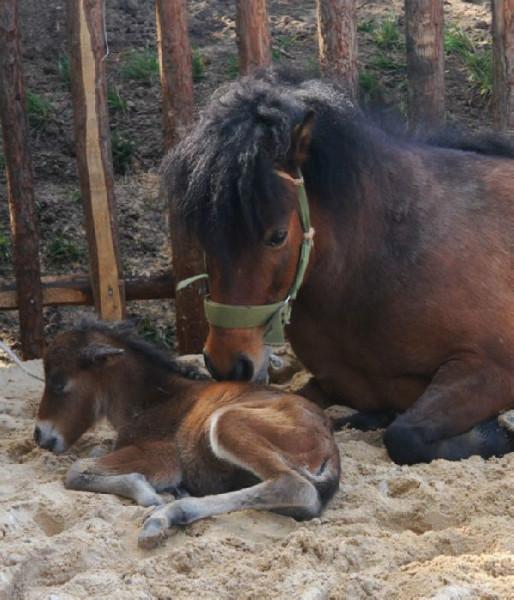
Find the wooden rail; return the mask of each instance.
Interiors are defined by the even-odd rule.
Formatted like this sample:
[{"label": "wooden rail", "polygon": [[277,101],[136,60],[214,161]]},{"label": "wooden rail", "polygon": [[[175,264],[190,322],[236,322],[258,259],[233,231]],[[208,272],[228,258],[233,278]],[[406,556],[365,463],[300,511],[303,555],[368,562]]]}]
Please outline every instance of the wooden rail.
[{"label": "wooden rail", "polygon": [[[44,276],[41,281],[42,297],[42,305],[47,306],[72,305],[94,305],[94,296],[92,287],[88,275],[79,275],[75,276]],[[175,292],[175,281],[172,272],[166,272],[144,277],[123,280],[127,301],[174,298]],[[0,288],[0,310],[14,310],[19,308],[15,284],[9,284]]]}]

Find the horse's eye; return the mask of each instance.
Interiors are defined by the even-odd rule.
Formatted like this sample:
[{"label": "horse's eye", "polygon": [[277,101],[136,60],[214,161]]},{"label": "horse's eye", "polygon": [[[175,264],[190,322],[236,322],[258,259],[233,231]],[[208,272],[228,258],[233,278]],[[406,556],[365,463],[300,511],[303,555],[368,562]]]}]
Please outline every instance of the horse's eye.
[{"label": "horse's eye", "polygon": [[48,382],[50,388],[52,392],[57,393],[61,393],[63,392],[67,382],[65,378],[63,377],[51,377]]},{"label": "horse's eye", "polygon": [[284,229],[280,229],[272,232],[270,236],[265,240],[265,245],[276,248],[281,246],[286,240],[288,232]]}]

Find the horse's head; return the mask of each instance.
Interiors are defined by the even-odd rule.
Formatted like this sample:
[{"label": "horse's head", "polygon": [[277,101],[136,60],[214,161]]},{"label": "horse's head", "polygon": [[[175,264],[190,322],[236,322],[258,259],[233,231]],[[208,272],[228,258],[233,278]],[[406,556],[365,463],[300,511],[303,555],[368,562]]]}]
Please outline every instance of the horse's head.
[{"label": "horse's head", "polygon": [[34,435],[35,440],[38,445],[55,453],[63,452],[79,439],[103,414],[103,397],[106,392],[106,380],[109,376],[104,370],[109,363],[117,360],[124,351],[122,348],[112,346],[100,340],[96,340],[80,331],[71,331],[60,334],[48,348],[44,356],[45,378],[45,386],[38,412]]},{"label": "horse's head", "polygon": [[289,308],[289,296],[295,294],[308,262],[313,231],[306,213],[308,205],[302,178],[302,168],[308,156],[312,133],[316,118],[312,109],[283,90],[277,91],[273,85],[256,81],[249,83],[244,80],[214,101],[196,128],[172,153],[165,164],[165,183],[178,215],[184,224],[197,235],[205,249],[210,293],[206,306],[209,331],[204,350],[206,365],[216,379],[265,381],[267,376],[270,334]]}]

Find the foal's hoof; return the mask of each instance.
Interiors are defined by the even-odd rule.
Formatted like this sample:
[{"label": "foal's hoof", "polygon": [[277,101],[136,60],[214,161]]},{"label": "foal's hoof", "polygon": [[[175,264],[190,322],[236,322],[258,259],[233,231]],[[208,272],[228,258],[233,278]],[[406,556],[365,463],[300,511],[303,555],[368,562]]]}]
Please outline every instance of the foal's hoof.
[{"label": "foal's hoof", "polygon": [[166,518],[150,517],[145,521],[138,538],[138,547],[145,549],[152,549],[162,543],[167,536],[168,528],[168,524]]},{"label": "foal's hoof", "polygon": [[510,410],[503,413],[498,416],[498,424],[505,430],[509,432],[514,434],[514,410]]}]

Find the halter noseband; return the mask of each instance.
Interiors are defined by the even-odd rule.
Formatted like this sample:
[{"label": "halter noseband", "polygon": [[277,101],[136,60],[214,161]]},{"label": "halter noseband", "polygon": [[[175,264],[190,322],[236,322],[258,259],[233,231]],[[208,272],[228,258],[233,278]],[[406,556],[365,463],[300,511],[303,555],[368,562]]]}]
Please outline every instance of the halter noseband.
[{"label": "halter noseband", "polygon": [[[299,258],[294,281],[285,299],[276,303],[261,305],[235,305],[218,303],[211,300],[208,294],[204,299],[204,310],[206,318],[209,324],[217,327],[230,329],[266,327],[264,334],[264,344],[281,344],[285,341],[284,328],[290,321],[292,309],[291,303],[295,300],[302,283],[309,261],[315,231],[311,226],[308,200],[301,171],[297,179],[282,171],[276,171],[277,175],[284,178],[298,186],[298,213],[304,236],[301,244]],[[177,292],[181,290],[198,280],[209,277],[204,273],[181,281],[177,286]]]}]

